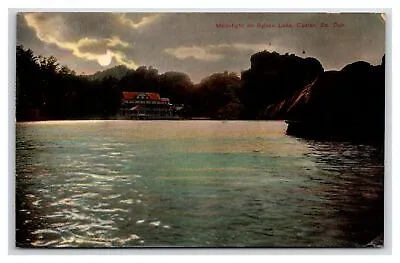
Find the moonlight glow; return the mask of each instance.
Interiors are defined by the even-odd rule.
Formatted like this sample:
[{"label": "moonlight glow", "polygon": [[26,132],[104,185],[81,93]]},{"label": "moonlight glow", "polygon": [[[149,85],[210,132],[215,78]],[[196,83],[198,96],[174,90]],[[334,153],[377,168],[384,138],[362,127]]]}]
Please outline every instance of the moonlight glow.
[{"label": "moonlight glow", "polygon": [[98,62],[101,66],[107,66],[111,63],[112,59],[112,55],[110,51],[108,49],[106,53],[107,54],[100,56],[99,55]]}]

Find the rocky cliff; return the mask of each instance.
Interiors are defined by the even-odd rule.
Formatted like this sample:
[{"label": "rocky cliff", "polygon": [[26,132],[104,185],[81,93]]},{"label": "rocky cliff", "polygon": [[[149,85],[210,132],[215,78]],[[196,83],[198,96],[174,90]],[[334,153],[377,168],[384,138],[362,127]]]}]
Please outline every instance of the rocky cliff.
[{"label": "rocky cliff", "polygon": [[356,62],[348,65],[339,71],[328,71],[321,74],[312,82],[299,91],[295,92],[293,96],[271,105],[266,108],[263,114],[266,119],[287,119],[289,124],[288,133],[291,134],[330,137],[351,137],[381,139],[383,143],[385,116],[385,73],[384,56],[380,65],[375,66],[363,61]]},{"label": "rocky cliff", "polygon": [[322,65],[317,59],[309,57],[307,58],[302,58],[295,55],[287,53],[283,55],[276,52],[261,51],[251,56],[251,65],[250,69],[243,71],[241,75],[241,92],[240,97],[245,109],[243,117],[249,119],[263,119],[265,116],[262,111],[269,105],[279,103],[297,92],[302,90],[304,86],[309,84],[314,81],[317,76],[324,72]]}]

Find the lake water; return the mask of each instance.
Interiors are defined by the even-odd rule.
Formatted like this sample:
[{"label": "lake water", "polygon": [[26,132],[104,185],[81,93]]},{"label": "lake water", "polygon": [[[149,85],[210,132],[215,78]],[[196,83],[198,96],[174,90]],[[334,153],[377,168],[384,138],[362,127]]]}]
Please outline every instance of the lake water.
[{"label": "lake water", "polygon": [[18,246],[49,247],[135,247],[139,246],[198,247],[360,247],[383,232],[383,150],[370,145],[357,145],[341,142],[321,142],[285,136],[285,122],[205,121],[123,121],[57,121],[16,124],[16,242]]}]

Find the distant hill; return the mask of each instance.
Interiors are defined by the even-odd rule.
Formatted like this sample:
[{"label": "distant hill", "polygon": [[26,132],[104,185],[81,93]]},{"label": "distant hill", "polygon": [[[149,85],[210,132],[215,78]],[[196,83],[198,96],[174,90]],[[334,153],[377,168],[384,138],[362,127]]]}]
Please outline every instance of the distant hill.
[{"label": "distant hill", "polygon": [[119,65],[102,71],[99,71],[93,74],[88,76],[90,80],[101,80],[105,78],[110,76],[115,78],[119,80],[123,78],[128,73],[133,71],[133,69],[130,69],[123,65]]}]

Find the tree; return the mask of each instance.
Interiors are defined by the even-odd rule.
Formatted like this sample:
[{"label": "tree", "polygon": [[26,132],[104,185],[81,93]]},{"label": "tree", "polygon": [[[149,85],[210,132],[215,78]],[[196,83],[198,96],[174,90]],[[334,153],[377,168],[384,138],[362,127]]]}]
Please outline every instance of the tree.
[{"label": "tree", "polygon": [[41,107],[42,103],[42,91],[40,88],[40,84],[39,67],[37,63],[37,58],[31,49],[25,50],[21,44],[16,47],[16,102],[17,110],[16,108],[17,119],[23,118],[23,116],[29,108],[36,108]]},{"label": "tree", "polygon": [[187,74],[179,72],[174,72],[170,71],[163,74],[159,76],[159,80],[160,94],[163,97],[168,97],[172,103],[181,104],[189,104],[189,98],[190,94],[193,89],[193,83]]},{"label": "tree", "polygon": [[[224,107],[231,103],[241,104],[238,97],[238,93],[240,88],[240,78],[234,73],[229,73],[226,71],[222,73],[216,73],[209,76],[204,79],[197,85],[196,84],[192,96],[192,112],[194,115],[210,117],[211,118],[218,118],[219,115],[218,110],[222,107]],[[237,107],[238,109],[241,107]]]}]

